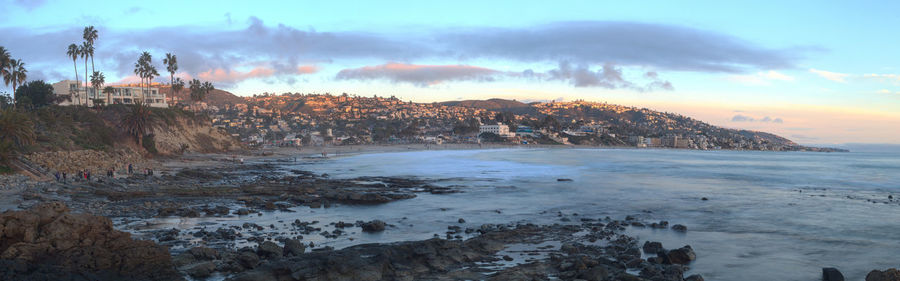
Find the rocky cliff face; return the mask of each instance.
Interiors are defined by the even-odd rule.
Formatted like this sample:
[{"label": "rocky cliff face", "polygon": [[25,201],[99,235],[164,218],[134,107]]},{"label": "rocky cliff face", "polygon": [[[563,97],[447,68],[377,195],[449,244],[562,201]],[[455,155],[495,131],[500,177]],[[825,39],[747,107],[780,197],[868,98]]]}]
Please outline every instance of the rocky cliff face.
[{"label": "rocky cliff face", "polygon": [[111,221],[107,218],[84,214],[71,214],[64,204],[56,202],[37,205],[26,211],[6,211],[0,215],[0,279],[5,280],[183,280],[173,266],[168,249],[149,241],[133,240],[128,233],[114,230]]},{"label": "rocky cliff face", "polygon": [[225,131],[211,126],[211,123],[207,120],[190,119],[185,117],[178,117],[167,123],[157,127],[152,131],[154,142],[155,140],[156,149],[160,155],[176,155],[186,152],[213,153],[240,149],[241,145],[238,140],[226,133]]}]

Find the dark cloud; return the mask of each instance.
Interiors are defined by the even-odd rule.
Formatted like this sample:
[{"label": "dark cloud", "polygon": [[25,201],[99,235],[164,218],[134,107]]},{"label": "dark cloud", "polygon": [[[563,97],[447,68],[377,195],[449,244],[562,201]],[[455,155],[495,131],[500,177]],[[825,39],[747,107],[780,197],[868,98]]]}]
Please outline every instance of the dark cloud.
[{"label": "dark cloud", "polygon": [[[635,66],[658,70],[678,70],[712,72],[739,72],[758,69],[791,68],[801,53],[795,49],[769,49],[723,34],[680,26],[623,22],[564,22],[521,28],[471,28],[463,30],[431,30],[423,33],[385,34],[352,31],[328,32],[300,29],[282,24],[266,26],[260,18],[251,17],[243,29],[223,29],[219,27],[189,26],[160,27],[143,30],[109,30],[98,24],[100,35],[94,62],[121,76],[131,75],[134,62],[142,51],[151,51],[158,69],[163,70],[161,60],[166,52],[177,54],[181,71],[193,75],[211,70],[246,71],[263,63],[274,70],[271,76],[285,78],[295,74],[298,67],[335,61],[367,59],[408,62],[418,59],[460,60],[487,58],[528,63],[567,62],[545,74],[527,70],[516,75],[527,78],[549,78],[568,82],[577,87],[625,88],[639,90],[673,89],[671,83],[661,80],[656,72],[648,72],[642,77],[650,82],[637,84],[624,78],[620,67]],[[67,44],[81,42],[81,26],[62,30],[44,31],[20,28],[0,28],[0,43],[26,60],[51,65],[71,64],[64,54]],[[386,73],[383,78],[420,85],[447,80],[445,76],[462,75],[463,80],[491,79],[486,77],[475,78],[441,69],[438,73],[422,70],[423,75],[394,79]],[[600,66],[599,70],[590,70],[591,66]],[[352,77],[347,71],[342,77]],[[367,77],[358,73],[354,77]]]},{"label": "dark cloud", "polygon": [[748,116],[739,114],[734,116],[733,116],[731,120],[733,122],[752,122],[773,123],[780,124],[784,123],[783,119],[781,118],[773,118],[769,116],[766,116],[760,119],[755,118]]},{"label": "dark cloud", "polygon": [[337,75],[335,79],[344,80],[364,80],[385,79],[395,83],[410,83],[422,87],[438,84],[447,81],[493,81],[493,75],[500,73],[495,70],[473,66],[461,65],[417,65],[398,63],[388,63],[388,64],[341,70]]},{"label": "dark cloud", "polygon": [[627,22],[612,22],[594,21],[590,22],[564,22],[518,29],[472,29],[445,35],[445,39],[462,57],[498,57],[526,61],[557,61],[562,60],[597,64],[611,62],[618,64],[650,66],[662,69],[710,72],[742,72],[752,69],[777,69],[794,67],[800,49],[767,49],[734,37],[719,33],[681,26]]}]

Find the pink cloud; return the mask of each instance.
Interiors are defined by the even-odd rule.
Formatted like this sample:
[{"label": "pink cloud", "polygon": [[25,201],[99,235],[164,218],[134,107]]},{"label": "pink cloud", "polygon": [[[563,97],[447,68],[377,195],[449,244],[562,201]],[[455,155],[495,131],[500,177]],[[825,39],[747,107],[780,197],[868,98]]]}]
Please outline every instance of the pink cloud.
[{"label": "pink cloud", "polygon": [[265,66],[257,66],[250,70],[245,72],[233,69],[224,69],[220,68],[212,69],[196,74],[197,79],[223,83],[236,83],[244,80],[256,78],[263,78],[281,75],[300,75],[316,73],[318,71],[318,67],[314,66],[300,66],[292,71],[281,72],[273,68]]}]

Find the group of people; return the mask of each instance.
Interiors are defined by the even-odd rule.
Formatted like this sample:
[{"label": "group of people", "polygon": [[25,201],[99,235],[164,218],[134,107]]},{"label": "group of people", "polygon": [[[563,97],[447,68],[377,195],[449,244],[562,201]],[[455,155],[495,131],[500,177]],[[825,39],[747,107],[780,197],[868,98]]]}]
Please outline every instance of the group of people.
[{"label": "group of people", "polygon": [[[74,180],[78,181],[82,180],[86,181],[90,181],[92,177],[92,171],[89,169],[85,169],[77,171],[76,176]],[[70,179],[68,173],[64,172],[57,171],[54,175],[57,182],[66,182]],[[115,177],[116,173],[116,168],[109,168],[106,172],[106,177],[111,178]],[[134,164],[128,164],[127,169],[128,175],[133,175],[135,170]],[[143,171],[146,176],[154,176],[154,171],[148,168]]]}]

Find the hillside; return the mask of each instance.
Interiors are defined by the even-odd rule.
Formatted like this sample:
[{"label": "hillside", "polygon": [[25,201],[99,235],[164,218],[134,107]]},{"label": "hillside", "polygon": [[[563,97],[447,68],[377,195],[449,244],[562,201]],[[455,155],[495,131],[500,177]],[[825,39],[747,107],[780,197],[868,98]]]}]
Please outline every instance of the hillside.
[{"label": "hillside", "polygon": [[[232,105],[241,103],[245,103],[245,98],[237,96],[227,91],[218,89],[215,89],[209,93],[205,100],[207,104],[219,107],[222,107],[226,105]],[[190,102],[190,90],[184,89],[177,94],[178,100],[188,103]],[[167,85],[161,85],[159,89],[161,93],[165,94],[167,97],[171,97],[172,88]]]}]

